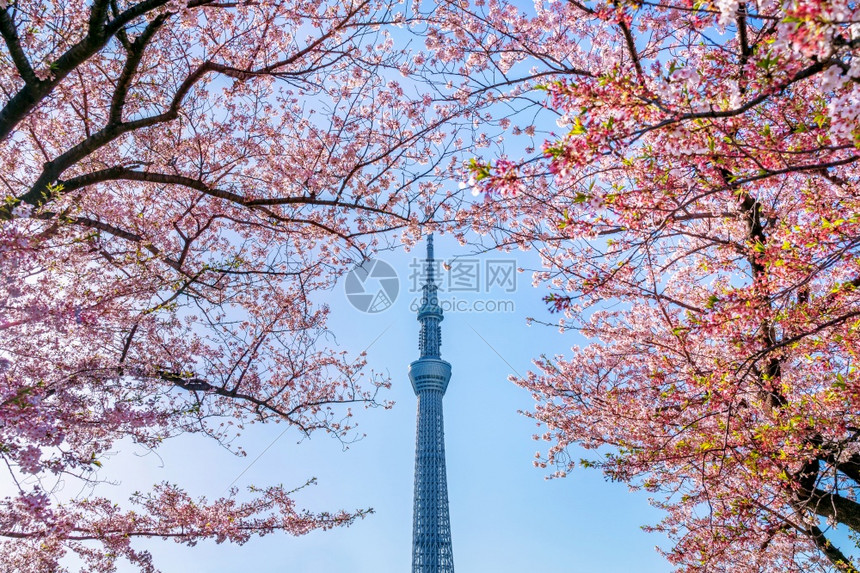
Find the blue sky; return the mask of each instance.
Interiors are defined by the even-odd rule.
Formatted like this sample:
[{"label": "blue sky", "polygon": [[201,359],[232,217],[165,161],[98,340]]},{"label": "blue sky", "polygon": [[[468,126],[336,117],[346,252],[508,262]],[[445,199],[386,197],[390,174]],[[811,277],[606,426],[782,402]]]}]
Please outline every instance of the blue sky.
[{"label": "blue sky", "polygon": [[[640,525],[657,521],[660,515],[647,504],[647,493],[629,492],[623,484],[609,483],[595,470],[577,470],[564,480],[545,480],[546,471],[532,467],[535,452],[544,446],[530,437],[539,429],[517,411],[531,408],[531,395],[506,380],[512,372],[526,373],[535,355],[563,353],[581,340],[552,328],[526,325],[525,317],[550,318],[541,299],[544,291],[532,288],[529,272],[517,275],[516,292],[456,293],[458,300],[510,300],[517,306],[514,312],[448,312],[443,323],[443,357],[453,365],[453,376],[444,402],[448,482],[455,565],[458,572],[627,573],[663,573],[671,568],[653,549],[666,539],[641,531]],[[362,314],[348,303],[341,283],[324,298],[332,308],[330,325],[339,347],[356,354],[368,347],[369,368],[391,374],[393,386],[383,397],[396,401],[392,410],[359,410],[356,416],[366,437],[344,452],[339,442],[320,434],[299,444],[300,435],[290,429],[255,464],[247,466],[285,430],[283,425],[251,426],[240,439],[249,456],[240,459],[199,435],[172,440],[155,456],[138,457],[130,446],[106,463],[106,475],[119,475],[123,483],[107,489],[113,498],[163,480],[181,482],[194,495],[220,496],[244,470],[236,486],[279,484],[296,486],[315,476],[319,483],[298,493],[299,504],[313,510],[372,507],[376,513],[350,527],[296,538],[278,535],[255,539],[243,546],[205,542],[191,548],[160,540],[147,542],[161,571],[341,573],[401,573],[410,570],[416,400],[407,377],[408,364],[417,357],[418,322],[408,305],[418,293],[410,292],[410,263],[423,255],[423,242],[413,254],[398,250],[379,255],[399,271],[401,291],[393,306],[378,314]],[[436,237],[436,258],[473,258],[449,236]],[[533,253],[484,254],[477,259],[516,259],[519,267],[535,267]]]}]

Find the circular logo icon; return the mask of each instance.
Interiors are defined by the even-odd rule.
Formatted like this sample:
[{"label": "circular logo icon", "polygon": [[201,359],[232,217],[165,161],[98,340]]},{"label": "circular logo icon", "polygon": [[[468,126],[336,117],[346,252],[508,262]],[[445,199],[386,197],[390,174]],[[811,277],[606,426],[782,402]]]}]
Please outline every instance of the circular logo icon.
[{"label": "circular logo icon", "polygon": [[347,274],[345,285],[345,291],[347,298],[356,309],[368,313],[377,313],[388,309],[395,301],[399,292],[399,279],[393,267],[386,262],[381,260],[370,259],[357,266]]}]

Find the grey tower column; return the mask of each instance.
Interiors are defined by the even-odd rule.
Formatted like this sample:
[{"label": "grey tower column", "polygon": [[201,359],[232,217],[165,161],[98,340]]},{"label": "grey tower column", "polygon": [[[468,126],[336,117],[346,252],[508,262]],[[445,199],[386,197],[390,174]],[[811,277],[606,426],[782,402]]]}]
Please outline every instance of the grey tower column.
[{"label": "grey tower column", "polygon": [[419,359],[410,365],[409,376],[418,400],[413,527],[413,573],[450,573],[454,572],[451,538],[445,461],[443,413],[442,400],[450,379],[451,365],[440,358],[442,310],[438,303],[437,288],[433,274],[433,240],[431,234],[427,241],[427,274],[422,295],[422,304],[418,312],[418,319],[420,323]]}]

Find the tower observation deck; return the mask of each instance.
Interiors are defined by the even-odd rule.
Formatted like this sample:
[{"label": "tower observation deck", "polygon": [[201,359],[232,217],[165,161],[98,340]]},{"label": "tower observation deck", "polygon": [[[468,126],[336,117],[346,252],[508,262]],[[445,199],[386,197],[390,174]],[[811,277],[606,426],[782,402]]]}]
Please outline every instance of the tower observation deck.
[{"label": "tower observation deck", "polygon": [[438,295],[434,275],[433,234],[427,240],[426,276],[422,294],[422,300],[417,317],[420,324],[419,353],[421,357],[409,365],[409,376],[418,399],[414,497],[412,573],[450,573],[454,572],[446,477],[443,414],[442,400],[451,376],[451,365],[440,358],[442,310],[438,303]]}]

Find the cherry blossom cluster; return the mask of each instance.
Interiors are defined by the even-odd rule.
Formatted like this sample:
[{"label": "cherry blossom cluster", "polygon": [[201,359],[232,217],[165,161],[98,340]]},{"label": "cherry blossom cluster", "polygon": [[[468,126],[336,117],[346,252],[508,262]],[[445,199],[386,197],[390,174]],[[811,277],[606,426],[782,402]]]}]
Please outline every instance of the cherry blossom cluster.
[{"label": "cherry blossom cluster", "polygon": [[860,458],[857,357],[860,326],[860,193],[860,139],[857,66],[860,61],[860,8],[855,3],[808,0],[783,2],[536,2],[533,9],[505,2],[444,3],[430,38],[437,59],[463,62],[459,81],[479,97],[491,90],[531,117],[538,132],[547,134],[537,155],[512,164],[509,158],[525,122],[516,116],[502,151],[465,165],[471,184],[485,199],[462,218],[497,244],[538,248],[544,266],[534,280],[550,289],[546,300],[562,332],[576,331],[589,340],[566,355],[540,358],[535,372],[514,380],[537,398],[531,416],[547,430],[534,437],[548,445],[534,462],[561,478],[577,466],[601,468],[610,478],[653,492],[653,503],[665,512],[665,520],[651,527],[674,540],[664,554],[679,571],[857,571],[849,544],[836,543],[831,530],[837,523],[859,532]]},{"label": "cherry blossom cluster", "polygon": [[320,293],[397,232],[413,242],[441,204],[457,199],[440,190],[443,175],[463,142],[455,143],[456,121],[466,110],[462,102],[424,90],[428,63],[398,41],[418,18],[396,2],[381,0],[238,3],[207,0],[80,0],[51,2],[16,0],[0,3],[0,188],[0,453],[18,493],[0,501],[0,549],[5,565],[16,571],[64,570],[74,553],[93,571],[115,571],[122,559],[150,572],[157,564],[133,546],[140,537],[164,537],[190,545],[205,538],[242,543],[253,535],[282,531],[293,535],[350,523],[365,510],[311,515],[295,508],[291,492],[276,488],[237,492],[214,502],[194,498],[180,484],[159,486],[130,501],[108,499],[114,461],[107,454],[121,443],[152,451],[177,434],[197,433],[244,454],[236,435],[250,422],[286,423],[303,436],[322,431],[347,444],[360,437],[355,423],[358,407],[390,406],[380,394],[389,380],[365,369],[366,357],[333,349]]}]

